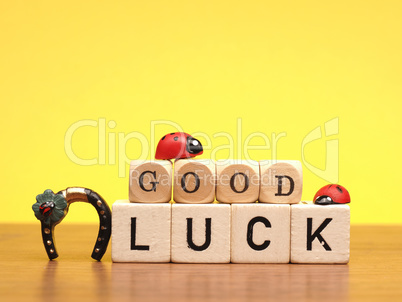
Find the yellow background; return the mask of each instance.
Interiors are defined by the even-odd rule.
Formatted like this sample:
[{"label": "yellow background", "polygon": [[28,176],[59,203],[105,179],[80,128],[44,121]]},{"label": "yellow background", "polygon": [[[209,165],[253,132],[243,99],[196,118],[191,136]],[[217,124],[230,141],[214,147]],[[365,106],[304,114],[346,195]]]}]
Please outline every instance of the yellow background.
[{"label": "yellow background", "polygon": [[[222,130],[233,135],[237,147],[237,120],[241,117],[243,138],[256,131],[268,134],[286,132],[286,137],[279,139],[277,154],[278,159],[301,159],[301,142],[309,132],[334,118],[339,118],[339,183],[347,187],[352,197],[352,223],[401,223],[401,168],[402,32],[401,1],[193,1],[36,1],[1,1],[0,7],[1,193],[0,222],[32,222],[36,220],[31,209],[36,195],[48,188],[56,191],[75,185],[88,187],[100,193],[109,203],[128,196],[128,177],[119,177],[118,164],[108,160],[108,151],[105,164],[82,166],[71,161],[64,151],[64,139],[67,129],[78,120],[115,121],[115,128],[106,128],[106,133],[116,135],[140,132],[150,139],[151,121],[169,120],[178,124],[188,133],[204,132],[211,137],[214,149],[228,142],[212,136]],[[85,127],[73,136],[73,151],[82,158],[96,158],[98,154],[98,130],[94,127]],[[315,192],[327,182],[305,168],[303,200],[311,200]],[[97,222],[97,215],[89,205],[74,204],[66,220]],[[310,144],[308,152],[310,161],[323,168],[325,156],[325,139]],[[136,158],[141,152],[139,142],[132,138],[126,145],[127,157]],[[259,150],[252,153],[255,160],[272,158],[272,150]],[[159,126],[152,144],[156,144],[162,135],[175,129],[168,126]],[[107,148],[111,145],[111,155],[118,157],[119,145],[106,139]],[[201,157],[208,158],[211,152],[207,149]]]}]

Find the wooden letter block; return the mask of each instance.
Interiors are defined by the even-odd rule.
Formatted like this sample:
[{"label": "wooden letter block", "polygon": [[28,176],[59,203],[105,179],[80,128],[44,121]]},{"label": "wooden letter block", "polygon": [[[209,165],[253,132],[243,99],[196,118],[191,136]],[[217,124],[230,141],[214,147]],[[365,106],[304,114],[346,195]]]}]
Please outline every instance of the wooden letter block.
[{"label": "wooden letter block", "polygon": [[294,204],[300,202],[302,193],[302,167],[300,161],[260,161],[260,170],[261,184],[260,188],[259,201],[264,203],[285,204]]},{"label": "wooden letter block", "polygon": [[194,204],[205,203],[213,203],[215,196],[215,185],[216,181],[215,176],[215,165],[214,161],[210,160],[186,159],[175,160],[174,173],[174,184],[173,197],[175,202],[182,203],[190,203]]},{"label": "wooden letter block", "polygon": [[170,262],[171,212],[171,203],[159,204],[143,204],[131,203],[127,200],[115,202],[112,207],[112,262]]},{"label": "wooden letter block", "polygon": [[129,198],[130,202],[147,203],[162,203],[171,201],[172,183],[172,164],[169,160],[151,161],[144,161],[136,160],[131,162],[130,168],[129,191]]},{"label": "wooden letter block", "polygon": [[219,160],[216,162],[217,180],[216,200],[225,203],[251,203],[257,201],[259,193],[260,180],[259,179],[259,166],[257,161],[237,161]]},{"label": "wooden letter block", "polygon": [[254,203],[252,204],[232,204],[231,258],[231,262],[236,263],[289,263],[290,257],[290,205],[275,205]]},{"label": "wooden letter block", "polygon": [[348,263],[349,259],[350,233],[350,209],[348,205],[317,205],[300,204],[296,205],[291,205],[291,263]]},{"label": "wooden letter block", "polygon": [[230,263],[230,205],[222,204],[202,204],[197,205],[183,204],[172,204],[172,233],[171,256],[172,262],[187,263]]}]

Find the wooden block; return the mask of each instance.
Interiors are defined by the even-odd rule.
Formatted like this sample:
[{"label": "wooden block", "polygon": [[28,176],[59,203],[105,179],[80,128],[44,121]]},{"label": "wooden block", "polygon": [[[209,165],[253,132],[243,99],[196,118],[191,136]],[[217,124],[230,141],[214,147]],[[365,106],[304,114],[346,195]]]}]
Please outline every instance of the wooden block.
[{"label": "wooden block", "polygon": [[260,171],[261,183],[259,197],[259,201],[264,203],[285,204],[297,204],[301,199],[303,182],[302,171],[302,167],[300,161],[292,160],[294,161],[260,161]]},{"label": "wooden block", "polygon": [[252,204],[235,204],[231,205],[232,210],[231,239],[231,262],[236,263],[289,263],[290,257],[290,205],[277,205],[254,203]]},{"label": "wooden block", "polygon": [[131,161],[130,169],[129,190],[129,198],[130,202],[147,203],[162,203],[171,201],[172,185],[172,164],[169,160],[147,161],[134,160],[136,161]]},{"label": "wooden block", "polygon": [[249,161],[219,160],[216,162],[217,180],[216,199],[221,202],[226,203],[251,203],[257,201],[259,193],[259,188],[260,184],[259,177],[259,166],[257,161]]},{"label": "wooden block", "polygon": [[215,196],[215,185],[216,181],[215,176],[215,162],[211,160],[189,159],[181,159],[175,161],[174,172],[174,184],[173,195],[174,201],[181,203],[190,203],[194,204],[207,203],[213,203]]},{"label": "wooden block", "polygon": [[127,200],[115,202],[112,207],[112,262],[170,262],[171,214],[171,203],[157,204],[145,204],[131,203]]},{"label": "wooden block", "polygon": [[291,205],[291,263],[348,263],[349,259],[350,233],[350,209],[348,205],[315,205],[300,204],[296,205]]},{"label": "wooden block", "polygon": [[172,232],[171,255],[172,262],[187,263],[230,263],[230,205],[222,204],[201,204],[197,205],[183,204],[172,204]]}]

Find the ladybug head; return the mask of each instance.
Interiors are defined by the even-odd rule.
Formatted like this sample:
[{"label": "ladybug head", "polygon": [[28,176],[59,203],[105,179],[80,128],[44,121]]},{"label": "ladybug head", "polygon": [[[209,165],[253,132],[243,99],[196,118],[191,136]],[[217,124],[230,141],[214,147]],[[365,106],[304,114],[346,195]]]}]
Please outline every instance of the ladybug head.
[{"label": "ladybug head", "polygon": [[190,154],[194,154],[197,155],[202,154],[203,150],[202,143],[201,145],[200,141],[191,136],[188,136],[186,142],[186,151],[190,153]]},{"label": "ladybug head", "polygon": [[314,203],[319,205],[342,204],[350,203],[350,196],[348,191],[342,186],[335,184],[331,184],[323,187],[315,194],[314,199]]},{"label": "ladybug head", "polygon": [[175,132],[166,135],[162,137],[157,146],[155,157],[157,159],[174,159],[187,158],[194,157],[203,153],[203,149],[202,145],[199,140],[186,133],[182,132]]},{"label": "ladybug head", "polygon": [[42,215],[46,218],[50,216],[55,206],[54,202],[52,201],[48,201],[43,203],[39,206],[39,210]]}]

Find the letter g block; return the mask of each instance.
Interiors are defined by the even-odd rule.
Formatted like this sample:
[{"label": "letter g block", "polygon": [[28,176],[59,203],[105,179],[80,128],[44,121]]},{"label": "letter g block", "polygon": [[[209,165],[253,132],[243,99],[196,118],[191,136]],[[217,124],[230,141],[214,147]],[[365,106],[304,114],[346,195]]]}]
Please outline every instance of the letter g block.
[{"label": "letter g block", "polygon": [[130,202],[139,203],[162,203],[171,201],[172,183],[172,164],[169,160],[153,161],[147,161],[133,160],[130,165],[129,188],[129,198]]}]

